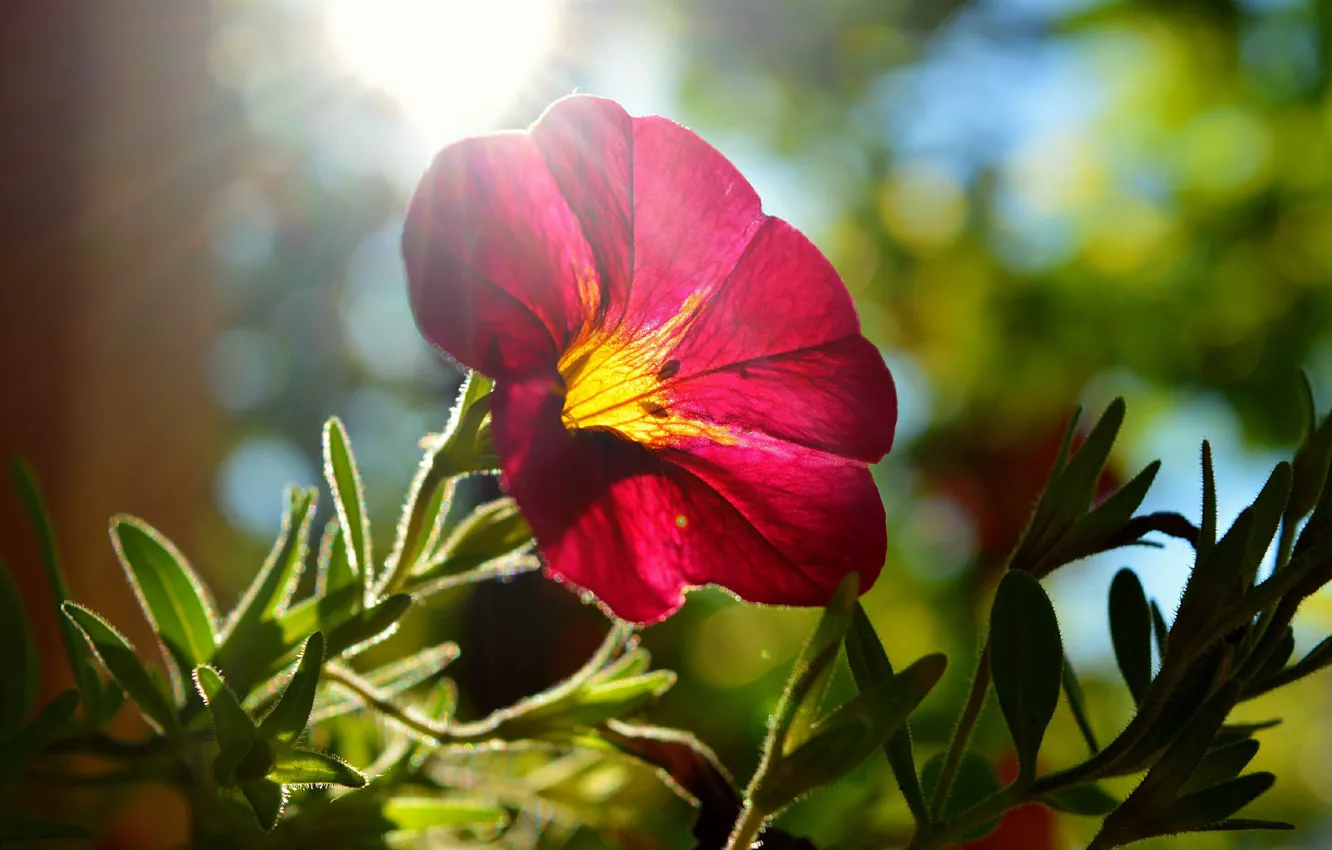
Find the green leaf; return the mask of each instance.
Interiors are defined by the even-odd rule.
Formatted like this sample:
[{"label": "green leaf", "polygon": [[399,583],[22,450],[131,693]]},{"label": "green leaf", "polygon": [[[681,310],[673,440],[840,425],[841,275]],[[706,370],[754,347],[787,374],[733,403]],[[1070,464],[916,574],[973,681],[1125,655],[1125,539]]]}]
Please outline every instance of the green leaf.
[{"label": "green leaf", "polygon": [[[1135,802],[1168,799],[1176,794],[1196,771],[1234,704],[1238,691],[1238,682],[1229,682],[1206,702],[1154,765],[1128,800]],[[1227,815],[1221,815],[1214,819],[1219,820]]]},{"label": "green leaf", "polygon": [[[494,382],[472,371],[460,387],[458,402],[451,414],[448,430],[431,443],[413,480],[398,528],[394,548],[387,565],[389,575],[405,577],[415,571],[420,563],[431,555],[438,541],[444,519],[447,514],[456,476],[475,470],[476,440],[482,421],[489,411],[488,397]],[[385,586],[386,591],[393,592],[400,588]]]},{"label": "green leaf", "polygon": [[784,692],[775,712],[770,730],[768,750],[777,749],[784,754],[792,752],[807,739],[821,706],[842,640],[853,619],[852,611],[859,593],[859,575],[853,572],[847,574],[840,582],[814,630],[795,661]]},{"label": "green leaf", "polygon": [[1071,814],[1087,816],[1104,816],[1119,806],[1119,801],[1093,782],[1054,791],[1041,797],[1041,802],[1054,809]]},{"label": "green leaf", "polygon": [[1064,690],[1069,706],[1079,730],[1087,744],[1089,749],[1093,754],[1099,751],[1099,746],[1085,708],[1085,702],[1082,690],[1076,673],[1069,660],[1065,657],[1062,681]]},{"label": "green leaf", "polygon": [[1204,827],[1199,830],[1204,832],[1223,831],[1239,831],[1262,830],[1287,831],[1296,829],[1293,824],[1286,822],[1259,819],[1237,818],[1230,818]]},{"label": "green leaf", "polygon": [[[369,686],[386,698],[398,695],[442,673],[445,667],[458,657],[458,646],[450,641],[435,646],[427,648],[390,664],[385,665],[367,673],[363,677]],[[318,701],[309,721],[313,724],[355,710],[363,703],[345,688],[329,682],[327,693]]]},{"label": "green leaf", "polygon": [[216,650],[216,621],[211,600],[203,584],[175,547],[158,532],[135,518],[121,515],[111,521],[110,532],[115,551],[150,622],[170,654],[172,681],[178,684],[180,676],[187,676],[197,665],[210,662]]},{"label": "green leaf", "polygon": [[1052,535],[1049,539],[1050,544],[1087,511],[1094,497],[1096,486],[1122,424],[1125,413],[1125,404],[1123,398],[1116,398],[1108,406],[1082,445],[1058,476],[1052,479],[1048,488]]},{"label": "green leaf", "polygon": [[194,672],[194,680],[211,714],[216,741],[221,748],[225,750],[240,742],[249,742],[256,737],[256,725],[242,707],[236,695],[227,685],[217,671],[208,666],[199,666]]},{"label": "green leaf", "polygon": [[1253,519],[1244,558],[1239,568],[1239,574],[1246,588],[1253,583],[1260,565],[1277,531],[1284,513],[1291,488],[1292,473],[1290,464],[1283,461],[1277,464],[1258,496],[1252,504]]},{"label": "green leaf", "polygon": [[[975,753],[967,752],[962,755],[943,813],[943,821],[949,821],[1001,790],[1001,783],[994,769],[988,761]],[[922,770],[921,783],[927,799],[932,798],[940,779],[946,754],[941,753],[928,760]],[[976,841],[993,831],[1001,819],[997,817],[961,837],[961,841]]]},{"label": "green leaf", "polygon": [[328,635],[327,652],[329,657],[352,654],[391,635],[397,623],[411,607],[414,598],[408,594],[394,594],[379,601],[374,607],[357,612],[351,617],[333,628]]},{"label": "green leaf", "polygon": [[1118,665],[1136,704],[1140,704],[1152,678],[1151,644],[1152,640],[1152,615],[1140,581],[1131,569],[1123,568],[1114,576],[1109,593],[1109,619],[1112,643]]},{"label": "green leaf", "polygon": [[946,669],[946,658],[940,654],[933,654],[920,659],[890,679],[878,682],[832,712],[813,726],[804,742],[794,752],[777,755],[755,777],[748,797],[764,812],[774,812],[811,790],[845,776],[889,740],[906,722],[908,717],[937,683]]},{"label": "green leaf", "polygon": [[1167,835],[1203,830],[1232,816],[1268,790],[1275,782],[1274,774],[1261,772],[1247,775],[1180,798],[1153,821],[1155,829],[1149,835]]},{"label": "green leaf", "polygon": [[[333,595],[356,584],[356,575],[353,571],[349,558],[346,539],[336,516],[327,523],[321,539],[317,563],[318,574],[321,578],[315,596]],[[360,603],[359,595],[349,598],[355,603]]]},{"label": "green leaf", "polygon": [[288,487],[284,494],[285,507],[281,530],[266,560],[231,614],[225,627],[220,654],[225,656],[229,647],[238,641],[243,644],[261,621],[278,616],[284,610],[296,588],[308,551],[308,530],[315,512],[317,492],[314,488]]},{"label": "green leaf", "polygon": [[1193,793],[1233,779],[1238,776],[1258,752],[1260,745],[1257,740],[1245,739],[1211,749],[1205,756],[1180,789],[1180,795]]},{"label": "green leaf", "polygon": [[1303,438],[1294,456],[1291,494],[1286,510],[1287,521],[1293,524],[1306,515],[1313,509],[1325,484],[1332,455],[1332,414],[1324,418],[1321,427],[1315,427],[1316,412],[1307,376],[1302,373],[1303,398],[1307,418]]},{"label": "green leaf", "polygon": [[1057,620],[1052,606],[1038,580],[1024,572],[1010,571],[1001,579],[992,608],[990,628],[990,665],[996,693],[1018,755],[1021,778],[1028,781],[1035,775],[1037,754],[1046,728],[1056,709],[1062,684],[1063,655]]},{"label": "green leaf", "polygon": [[1155,637],[1158,655],[1162,659],[1166,658],[1168,646],[1169,630],[1161,610],[1156,601],[1152,599],[1150,606],[1153,630]]},{"label": "green leaf", "polygon": [[15,842],[90,837],[89,831],[80,826],[31,818],[18,813],[0,811],[0,842]]},{"label": "green leaf", "polygon": [[242,740],[234,742],[221,750],[213,762],[213,772],[215,781],[220,785],[226,787],[234,787],[237,782],[236,772],[249,756],[253,742],[248,740]]},{"label": "green leaf", "polygon": [[[852,623],[844,639],[849,663],[858,689],[863,692],[893,678],[894,671],[886,652],[873,626],[858,600],[854,609]],[[909,724],[904,722],[900,730],[894,733],[885,745],[885,752],[896,781],[917,825],[929,824],[929,810],[921,792],[915,766]]]},{"label": "green leaf", "polygon": [[467,518],[463,520],[427,564],[420,577],[422,581],[463,572],[493,560],[520,553],[533,545],[532,532],[514,500],[508,496],[479,506]]},{"label": "green leaf", "polygon": [[[13,463],[12,474],[15,485],[37,538],[42,563],[54,603],[58,607],[70,599],[70,592],[61,564],[52,521],[34,473],[25,461],[18,459]],[[61,617],[58,621],[61,639],[83,703],[86,718],[103,714],[102,704],[105,700],[106,691],[93,663],[87,644],[71,621]]]},{"label": "green leaf", "polygon": [[321,753],[297,748],[278,750],[269,778],[283,785],[307,786],[314,785],[334,785],[352,788],[361,788],[367,784],[367,779],[361,772],[338,758]]},{"label": "green leaf", "polygon": [[1241,590],[1239,582],[1254,521],[1253,509],[1249,507],[1242,510],[1228,531],[1205,556],[1200,555],[1186,585],[1176,617],[1173,633],[1174,637],[1188,641],[1196,639],[1203,634]]},{"label": "green leaf", "polygon": [[440,828],[501,829],[509,822],[509,815],[504,809],[494,804],[439,796],[421,797],[392,797],[384,803],[382,811],[384,816],[396,829],[413,832],[417,832]]},{"label": "green leaf", "polygon": [[307,641],[295,672],[281,695],[277,704],[261,723],[258,731],[261,738],[283,744],[289,744],[295,741],[304,731],[312,711],[324,657],[325,641],[322,632],[314,632]]},{"label": "green leaf", "polygon": [[747,795],[753,806],[765,813],[777,812],[810,791],[839,779],[855,768],[879,746],[874,739],[873,729],[865,718],[857,717],[848,721],[813,730],[796,749],[773,760],[763,775],[759,785],[750,789]]},{"label": "green leaf", "polygon": [[76,603],[66,601],[61,607],[66,616],[79,628],[109,673],[135,702],[150,723],[170,737],[180,737],[181,731],[175,708],[164,693],[156,684],[131,644],[102,618]]},{"label": "green leaf", "polygon": [[1124,528],[1144,499],[1160,468],[1160,461],[1153,461],[1137,475],[1093,510],[1078,520],[1033,572],[1040,575],[1060,565],[1081,559],[1113,547],[1115,535]]},{"label": "green leaf", "polygon": [[38,657],[29,634],[23,601],[16,583],[4,562],[0,559],[0,742],[8,737],[23,723],[36,697],[38,673]]},{"label": "green leaf", "polygon": [[0,789],[19,776],[29,761],[36,756],[64,730],[79,705],[79,696],[76,690],[70,689],[63,692],[41,710],[35,718],[18,734],[6,741],[0,740]]},{"label": "green leaf", "polygon": [[542,738],[557,730],[592,726],[627,715],[645,703],[660,696],[676,682],[676,673],[668,670],[658,670],[638,676],[597,683],[588,683],[573,691],[554,699],[547,700],[537,699],[520,704],[497,726],[497,734],[507,739]]},{"label": "green leaf", "polygon": [[267,778],[262,778],[241,782],[241,790],[253,809],[259,824],[266,831],[271,831],[275,826],[286,803],[286,791],[279,783]]},{"label": "green leaf", "polygon": [[1293,629],[1289,626],[1285,626],[1282,630],[1276,644],[1273,648],[1271,653],[1263,663],[1256,676],[1259,681],[1267,679],[1278,674],[1283,670],[1293,654],[1295,647],[1295,641]]},{"label": "green leaf", "polygon": [[348,539],[347,559],[353,573],[361,576],[367,604],[374,584],[371,537],[362,484],[345,429],[340,419],[333,417],[326,422],[323,438],[325,475],[331,490],[340,525]]},{"label": "green leaf", "polygon": [[1215,544],[1217,539],[1217,495],[1210,442],[1203,440],[1202,447],[1203,502],[1200,530],[1196,547],[1196,562],[1201,563]]}]

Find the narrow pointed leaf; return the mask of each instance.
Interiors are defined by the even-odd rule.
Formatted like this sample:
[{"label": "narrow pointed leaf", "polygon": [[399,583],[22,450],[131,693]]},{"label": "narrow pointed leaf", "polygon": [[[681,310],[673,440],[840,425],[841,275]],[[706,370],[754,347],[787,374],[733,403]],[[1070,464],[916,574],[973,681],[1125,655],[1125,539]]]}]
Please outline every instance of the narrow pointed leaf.
[{"label": "narrow pointed leaf", "polygon": [[1217,541],[1217,495],[1210,442],[1203,440],[1202,447],[1203,500],[1199,538],[1196,553],[1197,562],[1201,563]]},{"label": "narrow pointed leaf", "polygon": [[38,673],[38,658],[28,628],[23,602],[16,583],[4,562],[0,559],[0,742],[8,737],[23,723],[36,697]]},{"label": "narrow pointed leaf", "polygon": [[509,815],[502,807],[483,802],[434,796],[426,797],[393,797],[383,804],[382,814],[396,829],[412,832],[418,832],[441,828],[500,829],[509,822]]},{"label": "narrow pointed leaf", "polygon": [[180,729],[175,708],[155,682],[128,640],[96,614],[71,601],[62,605],[63,612],[81,631],[109,673],[135,702],[148,720],[169,736],[180,735]]},{"label": "narrow pointed leaf", "polygon": [[1246,586],[1252,584],[1263,559],[1276,534],[1285,510],[1291,487],[1292,473],[1290,464],[1283,461],[1277,464],[1263,488],[1251,506],[1253,521],[1243,561],[1238,572]]},{"label": "narrow pointed leaf", "polygon": [[1056,567],[1115,547],[1116,536],[1129,522],[1144,499],[1160,468],[1160,461],[1153,461],[1126,484],[1110,496],[1101,504],[1077,521],[1042,562],[1042,566],[1032,571],[1040,575]]},{"label": "narrow pointed leaf", "polygon": [[1196,639],[1200,633],[1204,633],[1240,592],[1239,582],[1254,521],[1253,508],[1245,508],[1237,517],[1230,529],[1205,556],[1200,556],[1187,582],[1175,623],[1176,634],[1186,640]]},{"label": "narrow pointed leaf", "polygon": [[1056,524],[1068,524],[1087,511],[1094,496],[1097,482],[1105,465],[1122,424],[1125,413],[1125,404],[1123,398],[1116,398],[1108,406],[1082,445],[1072,457],[1053,485]]},{"label": "narrow pointed leaf", "polygon": [[[863,608],[857,600],[854,611],[852,624],[845,637],[848,661],[858,688],[861,692],[892,679],[894,671],[886,652],[873,626]],[[904,722],[901,728],[890,737],[885,747],[885,753],[899,788],[917,824],[929,823],[929,811],[920,788],[913,755],[909,724]]]},{"label": "narrow pointed leaf", "polygon": [[1164,659],[1167,653],[1168,645],[1169,630],[1162,612],[1156,601],[1152,599],[1150,606],[1153,630],[1159,659]]},{"label": "narrow pointed leaf", "polygon": [[842,579],[814,629],[797,658],[774,716],[768,742],[784,753],[791,753],[806,740],[820,710],[840,645],[852,621],[854,604],[859,594],[858,574],[852,572]]},{"label": "narrow pointed leaf", "polygon": [[[458,646],[450,641],[420,651],[400,660],[368,672],[363,677],[368,685],[383,697],[393,697],[411,689],[441,674],[445,667],[459,655]],[[311,723],[322,721],[356,709],[362,705],[361,701],[344,688],[333,684],[322,698],[318,700],[311,716]]]},{"label": "narrow pointed leaf", "polygon": [[248,632],[264,619],[276,616],[285,608],[294,592],[308,552],[308,529],[315,512],[317,491],[313,488],[288,487],[284,495],[285,506],[281,530],[268,557],[229,618],[225,630],[224,647],[237,640],[244,641]]},{"label": "narrow pointed leaf", "polygon": [[1294,652],[1295,646],[1295,641],[1293,629],[1287,626],[1282,629],[1281,634],[1271,652],[1256,675],[1257,679],[1261,681],[1272,677],[1280,673],[1289,661]]},{"label": "narrow pointed leaf", "polygon": [[1028,779],[1034,776],[1037,756],[1044,733],[1056,709],[1062,684],[1063,655],[1057,620],[1053,607],[1037,579],[1024,572],[1010,571],[1001,579],[992,608],[990,627],[990,667],[998,700],[1017,751],[1021,775]]},{"label": "narrow pointed leaf", "polygon": [[277,704],[263,720],[259,728],[259,735],[264,739],[283,744],[289,744],[296,740],[305,729],[312,710],[324,658],[325,641],[322,632],[315,632],[307,641],[294,674],[284,690]]},{"label": "narrow pointed leaf", "polygon": [[340,525],[348,539],[347,553],[348,561],[353,573],[360,575],[368,598],[373,582],[372,544],[368,519],[365,509],[363,487],[343,423],[334,416],[325,425],[323,442],[324,446],[325,475],[331,489]]},{"label": "narrow pointed leaf", "polygon": [[755,805],[766,811],[776,811],[807,792],[844,776],[886,743],[906,722],[908,717],[938,682],[946,668],[946,659],[940,653],[921,658],[890,679],[875,684],[833,711],[814,726],[800,747],[771,760],[749,795]]},{"label": "narrow pointed leaf", "polygon": [[1287,822],[1269,820],[1242,818],[1230,818],[1220,822],[1208,825],[1200,830],[1208,832],[1219,831],[1240,831],[1261,830],[1288,831],[1296,829],[1295,825]]},{"label": "narrow pointed leaf", "polygon": [[203,584],[178,550],[156,530],[132,517],[120,516],[112,520],[110,532],[115,551],[151,624],[171,656],[174,672],[187,677],[196,665],[210,662],[216,649],[216,621],[212,603]]},{"label": "narrow pointed leaf", "polygon": [[1210,750],[1180,789],[1180,794],[1184,795],[1205,789],[1237,777],[1258,752],[1260,745],[1257,740],[1245,739]]},{"label": "narrow pointed leaf", "polygon": [[212,717],[215,738],[219,746],[224,750],[240,742],[249,742],[256,737],[256,725],[242,707],[236,695],[228,686],[216,670],[207,666],[201,666],[195,669],[194,678]]},{"label": "narrow pointed leaf", "polygon": [[414,600],[409,594],[395,594],[379,601],[374,607],[358,612],[329,631],[327,643],[327,653],[329,657],[345,655],[391,636],[398,621],[408,612]]},{"label": "narrow pointed leaf", "polygon": [[463,520],[431,559],[421,577],[425,579],[464,572],[490,561],[521,552],[533,545],[532,533],[513,498],[505,497],[482,505]]},{"label": "narrow pointed leaf", "polygon": [[1118,665],[1135,702],[1140,704],[1152,678],[1151,644],[1153,627],[1150,609],[1139,579],[1131,569],[1120,569],[1113,579],[1109,594],[1109,619],[1112,643]]},{"label": "narrow pointed leaf", "polygon": [[1100,749],[1086,710],[1084,696],[1077,675],[1070,661],[1066,658],[1064,662],[1063,677],[1062,681],[1065,695],[1076,724],[1090,751],[1094,754]]},{"label": "narrow pointed leaf", "polygon": [[1316,425],[1316,411],[1306,375],[1302,384],[1303,389],[1302,398],[1305,407],[1306,423],[1301,443],[1294,456],[1291,494],[1286,513],[1288,520],[1293,523],[1307,515],[1314,507],[1324,486],[1332,457],[1332,415],[1325,417],[1320,427]]},{"label": "narrow pointed leaf", "polygon": [[[394,548],[387,565],[390,574],[401,572],[404,576],[414,572],[421,561],[429,557],[438,541],[442,524],[449,507],[455,476],[470,470],[470,464],[458,462],[462,443],[479,427],[479,417],[488,412],[489,404],[478,404],[492,389],[493,381],[471,371],[460,386],[458,402],[451,414],[448,431],[431,444],[413,480],[398,528]],[[393,592],[399,588],[386,588]]]},{"label": "narrow pointed leaf", "polygon": [[[40,557],[54,604],[58,607],[70,599],[70,590],[62,567],[52,521],[34,473],[26,462],[20,459],[14,462],[12,469],[13,480],[38,541]],[[87,643],[72,622],[63,617],[57,617],[60,636],[86,713],[101,714],[104,687],[92,659]]]},{"label": "narrow pointed leaf", "polygon": [[[1173,795],[1187,782],[1199,766],[1220,729],[1237,696],[1238,683],[1230,682],[1209,699],[1185,727],[1180,735],[1166,750],[1131,796],[1129,800],[1154,800],[1165,794]],[[1226,817],[1228,813],[1218,816],[1217,820]]]},{"label": "narrow pointed leaf", "polygon": [[[317,565],[318,573],[322,578],[317,596],[331,596],[340,591],[355,585],[357,577],[351,565],[348,554],[347,541],[336,516],[327,523],[321,539]],[[353,606],[359,603],[359,596],[349,597],[353,602]]]},{"label": "narrow pointed leaf", "polygon": [[0,741],[0,789],[18,777],[28,762],[35,757],[65,729],[80,703],[77,690],[69,689],[58,695],[51,703],[47,704],[23,730],[7,741]]},{"label": "narrow pointed leaf", "polygon": [[267,778],[246,781],[241,783],[241,790],[253,809],[259,824],[265,831],[271,831],[276,825],[286,802],[286,792],[279,783]]},{"label": "narrow pointed leaf", "polygon": [[1222,784],[1180,798],[1155,820],[1156,834],[1161,835],[1203,830],[1212,825],[1226,820],[1271,788],[1275,781],[1275,775],[1260,772],[1246,775]]},{"label": "narrow pointed leaf", "polygon": [[269,777],[283,785],[334,785],[352,788],[364,787],[368,781],[361,772],[338,758],[313,751],[295,748],[279,750]]},{"label": "narrow pointed leaf", "polygon": [[1088,783],[1058,790],[1041,797],[1041,802],[1054,809],[1076,815],[1091,816],[1102,816],[1114,811],[1120,804],[1119,800],[1094,783]]}]

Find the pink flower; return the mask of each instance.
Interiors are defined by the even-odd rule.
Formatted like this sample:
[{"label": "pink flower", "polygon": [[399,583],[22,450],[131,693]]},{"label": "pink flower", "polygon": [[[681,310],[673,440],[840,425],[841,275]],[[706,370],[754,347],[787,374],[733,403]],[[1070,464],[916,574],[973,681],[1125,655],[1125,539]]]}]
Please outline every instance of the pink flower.
[{"label": "pink flower", "polygon": [[631,621],[656,622],[680,607],[685,589],[715,583],[754,603],[822,606],[845,573],[856,570],[867,589],[880,571],[887,547],[883,507],[867,466],[889,451],[897,415],[893,381],[878,350],[862,336],[850,297],[830,263],[787,222],[763,214],[757,194],[730,162],[693,133],[661,117],[632,118],[614,101],[576,95],[557,102],[526,131],[471,138],[444,148],[423,178],[408,212],[403,245],[414,314],[424,337],[460,362],[496,379],[492,427],[506,485],[532,526],[552,576],[595,594],[615,615]]}]

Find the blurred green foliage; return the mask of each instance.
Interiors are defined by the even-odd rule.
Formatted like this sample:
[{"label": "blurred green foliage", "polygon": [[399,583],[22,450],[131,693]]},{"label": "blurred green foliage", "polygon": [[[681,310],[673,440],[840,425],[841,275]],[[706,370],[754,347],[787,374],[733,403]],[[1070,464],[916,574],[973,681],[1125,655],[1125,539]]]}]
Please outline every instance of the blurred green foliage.
[{"label": "blurred green foliage", "polygon": [[[827,251],[856,295],[867,334],[889,352],[903,390],[903,434],[879,474],[894,526],[889,568],[864,604],[894,658],[912,659],[940,648],[956,659],[971,653],[1002,562],[1029,516],[1074,400],[1129,392],[1139,440],[1197,396],[1222,398],[1254,445],[1290,447],[1300,432],[1296,369],[1307,365],[1320,395],[1332,391],[1332,10],[1327,0],[1110,0],[834,0],[578,0],[565,6],[565,42],[499,124],[520,126],[572,87],[615,94],[635,91],[629,70],[655,63],[637,111],[665,111],[762,165],[753,180]],[[412,334],[397,267],[395,225],[420,162],[391,99],[345,73],[323,43],[316,3],[220,3],[212,63],[242,139],[234,184],[218,201],[214,231],[229,329],[217,342],[215,392],[236,426],[218,477],[227,551],[259,557],[280,515],[275,486],[255,469],[309,486],[319,478],[318,426],[330,412],[342,415],[358,451],[374,524],[392,523],[398,505],[375,494],[399,493],[413,474],[414,440],[443,426],[457,376]],[[754,769],[781,682],[815,615],[738,606],[720,594],[700,592],[679,615],[644,636],[660,664],[682,674],[657,711],[660,721],[695,730],[739,777]],[[446,594],[449,614],[422,626],[436,641],[463,636],[489,640],[466,668],[477,714],[571,672],[590,648],[588,614],[561,590],[523,579],[492,593]],[[1268,813],[1308,825],[1309,847],[1327,837],[1332,737],[1326,685],[1307,683],[1252,704],[1253,719],[1282,713],[1288,725],[1267,733],[1260,762],[1281,776]],[[793,827],[829,842],[900,834],[909,819],[885,763],[873,763],[785,815]],[[1081,673],[1094,728],[1115,729],[1132,711],[1104,634],[1100,666]],[[926,701],[913,728],[924,759],[942,749],[967,683],[959,664]],[[1047,758],[1071,761],[1085,747],[1070,714],[1059,711],[1046,738]],[[996,705],[983,711],[976,746],[998,759],[1007,741]],[[484,622],[505,606],[519,606],[521,628],[497,638]],[[525,659],[504,684],[485,672],[485,660],[516,651]],[[1193,446],[1163,461],[1167,472],[1195,474]],[[246,575],[216,571],[220,597],[239,594]],[[1332,622],[1332,601],[1314,598],[1309,619]],[[617,42],[660,48],[609,61]],[[852,693],[850,677],[839,671],[830,686],[835,699]],[[1224,834],[1195,846],[1239,847]],[[1074,842],[1089,837],[1070,819],[1065,834]]]}]

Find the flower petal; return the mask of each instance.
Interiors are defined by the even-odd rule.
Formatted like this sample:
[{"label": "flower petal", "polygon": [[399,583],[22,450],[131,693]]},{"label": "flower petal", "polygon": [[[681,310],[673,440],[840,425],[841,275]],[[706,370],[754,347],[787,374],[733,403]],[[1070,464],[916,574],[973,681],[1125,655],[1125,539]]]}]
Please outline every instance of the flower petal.
[{"label": "flower petal", "polygon": [[[724,580],[709,578],[752,602],[795,605],[824,605],[841,578],[851,571],[859,572],[862,593],[872,586],[884,563],[887,547],[885,510],[869,469],[862,463],[772,439],[751,436],[744,444],[728,445],[702,441],[688,452],[664,451],[663,458],[694,475],[733,507],[781,556],[785,563],[754,563],[737,570],[733,561]],[[817,591],[798,593],[793,582],[774,585],[773,579],[798,570]]]},{"label": "flower petal", "polygon": [[633,121],[620,105],[605,98],[577,95],[558,100],[531,126],[529,133],[542,153],[553,178],[578,221],[596,260],[600,287],[595,305],[584,317],[602,323],[611,304],[625,304],[632,279],[634,260],[633,166],[634,162]]},{"label": "flower petal", "polygon": [[[561,396],[555,383],[533,380],[499,386],[495,406],[495,433],[508,487],[530,523],[554,575],[594,594],[619,617],[638,622],[656,622],[678,608],[688,587],[717,583],[756,603],[822,605],[848,569],[860,570],[867,588],[880,570],[886,545],[882,505],[867,470],[859,463],[770,441],[761,448],[715,447],[715,454],[656,453],[603,431],[566,432],[560,421]],[[750,464],[748,473],[738,473],[729,464]]]},{"label": "flower petal", "polygon": [[522,374],[554,362],[583,321],[582,293],[598,288],[596,261],[577,220],[558,188],[539,149],[527,133],[507,133],[467,139],[445,148],[435,159],[412,200],[404,227],[403,246],[414,316],[427,339],[469,367],[498,378]]},{"label": "flower petal", "polygon": [[726,426],[739,435],[754,429],[777,438],[869,462],[877,462],[891,449],[897,414],[896,395],[891,375],[878,350],[862,337],[851,299],[834,268],[812,243],[783,220],[768,218],[731,274],[698,308],[699,316],[670,355],[680,366],[669,393],[687,418]]}]

